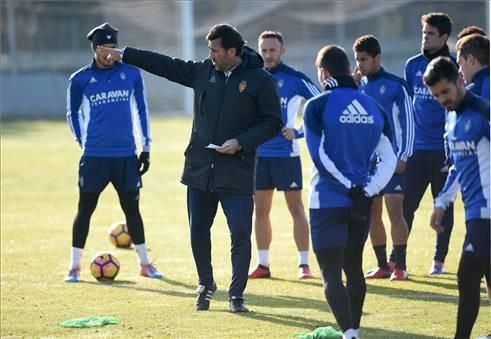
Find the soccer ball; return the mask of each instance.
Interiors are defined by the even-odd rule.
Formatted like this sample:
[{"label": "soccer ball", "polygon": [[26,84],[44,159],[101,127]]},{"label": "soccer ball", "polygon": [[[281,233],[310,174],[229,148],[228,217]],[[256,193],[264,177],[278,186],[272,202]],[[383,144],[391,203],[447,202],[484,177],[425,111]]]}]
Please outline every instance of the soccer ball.
[{"label": "soccer ball", "polygon": [[92,260],[90,267],[91,274],[98,280],[114,280],[118,273],[120,269],[120,265],[119,261],[113,254],[107,253],[100,253],[95,256]]},{"label": "soccer ball", "polygon": [[117,247],[123,248],[127,248],[131,246],[132,245],[132,241],[128,231],[127,225],[123,222],[117,222],[111,226],[108,232],[109,234],[109,238],[112,244]]}]

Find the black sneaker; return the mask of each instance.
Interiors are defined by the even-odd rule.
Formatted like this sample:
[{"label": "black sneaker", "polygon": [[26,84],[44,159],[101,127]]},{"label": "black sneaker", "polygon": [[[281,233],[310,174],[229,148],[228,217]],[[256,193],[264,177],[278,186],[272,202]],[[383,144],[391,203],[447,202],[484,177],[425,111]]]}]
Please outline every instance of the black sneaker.
[{"label": "black sneaker", "polygon": [[198,294],[197,301],[196,299],[195,307],[197,311],[208,310],[210,306],[210,302],[211,298],[217,289],[217,286],[215,281],[211,286],[207,287],[203,285],[199,285],[196,291]]},{"label": "black sneaker", "polygon": [[244,299],[240,297],[231,297],[230,301],[229,302],[230,311],[233,313],[248,312],[250,312],[248,308],[244,305]]}]

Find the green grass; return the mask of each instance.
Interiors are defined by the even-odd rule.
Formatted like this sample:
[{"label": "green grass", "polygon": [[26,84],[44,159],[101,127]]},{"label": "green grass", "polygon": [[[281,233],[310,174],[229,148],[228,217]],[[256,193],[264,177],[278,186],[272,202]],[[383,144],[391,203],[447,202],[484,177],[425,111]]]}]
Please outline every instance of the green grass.
[{"label": "green grass", "polygon": [[[186,214],[185,187],[179,183],[183,160],[183,154],[191,124],[187,119],[154,120],[152,125],[153,143],[151,169],[144,177],[141,205],[150,255],[166,276],[162,281],[138,277],[136,257],[133,250],[113,249],[105,233],[112,223],[123,218],[113,188],[107,188],[93,217],[83,260],[82,283],[68,284],[63,282],[69,260],[72,224],[77,202],[77,169],[80,152],[64,122],[8,122],[2,126],[1,214],[1,336],[44,337],[143,337],[215,338],[292,337],[293,333],[310,331],[319,326],[336,325],[324,299],[320,278],[303,282],[296,280],[296,254],[290,218],[282,196],[276,193],[272,215],[273,237],[271,256],[273,279],[249,282],[246,292],[247,304],[254,312],[246,315],[235,315],[228,312],[227,293],[231,272],[228,231],[222,212],[218,213],[213,230],[213,259],[215,276],[219,289],[209,312],[196,313],[193,308],[197,278],[189,244],[189,234]],[[455,217],[456,223],[447,261],[448,274],[441,277],[428,277],[427,272],[432,258],[434,235],[428,224],[432,201],[427,194],[417,214],[408,247],[408,261],[410,276],[409,282],[369,281],[361,333],[363,338],[448,338],[454,334],[458,294],[455,276],[464,233],[462,203],[457,203]],[[90,276],[89,265],[91,257],[101,250],[110,250],[119,258],[122,265],[121,273],[113,284],[100,284]],[[63,329],[56,325],[64,320],[81,316],[116,316],[121,324],[95,329]],[[490,330],[490,305],[483,286],[481,296],[481,309],[473,332],[473,336],[484,335]],[[374,267],[375,259],[368,241],[364,259],[364,269]],[[307,185],[311,166],[303,147],[305,181]],[[314,274],[319,278],[319,271],[312,253],[311,260]],[[309,191],[304,190],[305,202]]]}]

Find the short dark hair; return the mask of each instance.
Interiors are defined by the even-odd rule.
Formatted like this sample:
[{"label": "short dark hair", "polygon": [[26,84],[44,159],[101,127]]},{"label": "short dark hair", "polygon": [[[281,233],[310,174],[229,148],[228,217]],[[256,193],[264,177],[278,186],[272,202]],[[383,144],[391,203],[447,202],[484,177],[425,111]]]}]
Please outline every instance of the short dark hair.
[{"label": "short dark hair", "polygon": [[464,28],[459,32],[457,36],[457,40],[458,40],[466,36],[474,34],[478,34],[484,36],[488,35],[487,34],[486,32],[483,28],[473,25],[472,26],[468,26]]},{"label": "short dark hair", "polygon": [[423,78],[424,83],[428,86],[433,86],[440,81],[445,79],[450,82],[455,83],[459,75],[457,68],[450,58],[446,57],[437,57],[430,62],[427,67],[424,73]]},{"label": "short dark hair", "polygon": [[217,24],[210,29],[206,37],[206,39],[210,41],[215,40],[221,38],[221,46],[226,49],[235,48],[236,50],[236,55],[240,55],[244,46],[246,43],[243,39],[239,31],[235,28],[227,24]]},{"label": "short dark hair", "polygon": [[450,17],[446,13],[436,12],[431,12],[433,13],[428,13],[421,16],[421,24],[427,24],[436,28],[439,32],[439,36],[446,34],[450,36],[452,28],[452,21]]},{"label": "short dark hair", "polygon": [[490,44],[488,38],[479,34],[471,34],[464,37],[457,41],[456,48],[458,53],[460,50],[460,55],[467,59],[469,55],[474,56],[481,65],[489,65],[490,53]]},{"label": "short dark hair", "polygon": [[380,44],[378,40],[375,36],[371,35],[365,35],[360,37],[354,42],[353,49],[354,52],[365,52],[371,56],[372,57],[374,57],[380,54],[381,54],[381,48]]},{"label": "short dark hair", "polygon": [[270,38],[274,38],[278,40],[283,47],[283,37],[281,32],[275,31],[271,31],[265,30],[267,31],[264,31],[259,35],[258,40]]},{"label": "short dark hair", "polygon": [[327,70],[331,76],[350,75],[350,64],[348,56],[345,50],[341,46],[335,45],[327,45],[322,48],[318,53],[316,60],[316,67],[321,67]]}]

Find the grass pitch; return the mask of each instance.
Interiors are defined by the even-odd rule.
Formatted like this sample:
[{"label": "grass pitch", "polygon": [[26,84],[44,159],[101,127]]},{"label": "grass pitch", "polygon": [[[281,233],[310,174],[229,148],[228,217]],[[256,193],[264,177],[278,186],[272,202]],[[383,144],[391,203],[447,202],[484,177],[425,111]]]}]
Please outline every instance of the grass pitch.
[{"label": "grass pitch", "polygon": [[[192,122],[188,119],[154,120],[152,128],[153,142],[151,169],[144,177],[141,204],[150,256],[166,276],[162,281],[139,277],[136,257],[133,250],[114,249],[107,238],[107,230],[112,223],[123,218],[114,190],[110,186],[102,195],[93,218],[82,263],[81,282],[77,284],[63,283],[70,257],[71,229],[77,202],[77,169],[80,152],[64,122],[3,122],[1,141],[1,337],[124,337],[223,338],[288,338],[299,332],[309,332],[317,327],[330,325],[337,327],[324,299],[318,267],[312,254],[310,260],[316,279],[300,282],[296,277],[296,253],[289,214],[281,194],[276,194],[272,212],[273,240],[271,251],[272,279],[249,281],[245,296],[247,305],[254,311],[250,314],[235,315],[228,312],[227,291],[231,274],[228,231],[222,211],[218,213],[213,230],[213,265],[219,290],[213,299],[210,311],[197,313],[193,308],[197,278],[190,248],[184,185],[179,184],[184,152]],[[450,338],[454,333],[458,297],[456,273],[464,232],[464,213],[460,201],[456,204],[455,225],[446,266],[448,274],[440,277],[429,277],[427,273],[433,254],[434,234],[428,225],[432,199],[427,194],[417,213],[409,242],[407,258],[410,276],[409,282],[369,281],[361,332],[362,338]],[[89,261],[96,253],[107,249],[119,258],[122,266],[119,276],[112,284],[98,283],[89,273]],[[89,329],[65,329],[57,326],[61,321],[86,316],[115,316],[121,324]],[[490,303],[482,284],[480,312],[472,336],[482,336],[491,332]],[[368,240],[363,264],[366,270],[375,266],[375,258]],[[304,184],[307,188],[311,165],[303,146]],[[306,203],[308,189],[303,191]]]}]

